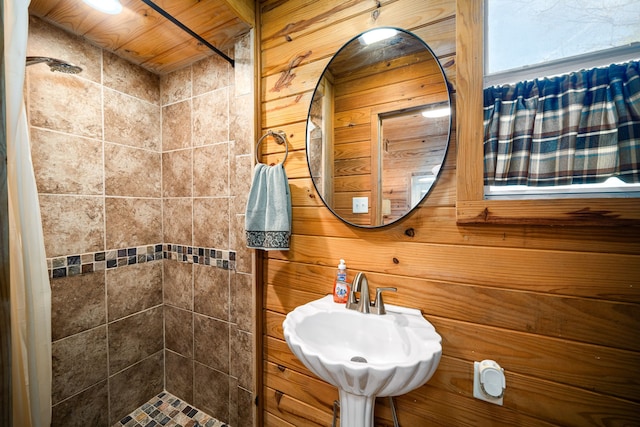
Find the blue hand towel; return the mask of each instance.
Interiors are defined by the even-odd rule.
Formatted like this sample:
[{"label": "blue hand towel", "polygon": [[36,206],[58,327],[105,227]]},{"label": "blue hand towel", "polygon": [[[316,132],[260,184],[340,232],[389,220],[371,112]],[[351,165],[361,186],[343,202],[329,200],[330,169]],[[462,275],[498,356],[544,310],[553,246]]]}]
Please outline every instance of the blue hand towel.
[{"label": "blue hand towel", "polygon": [[291,231],[291,200],[287,175],[282,164],[271,166],[259,163],[255,166],[254,176],[247,203],[245,221],[245,226],[247,241],[247,247],[255,249],[272,250],[288,250]]}]

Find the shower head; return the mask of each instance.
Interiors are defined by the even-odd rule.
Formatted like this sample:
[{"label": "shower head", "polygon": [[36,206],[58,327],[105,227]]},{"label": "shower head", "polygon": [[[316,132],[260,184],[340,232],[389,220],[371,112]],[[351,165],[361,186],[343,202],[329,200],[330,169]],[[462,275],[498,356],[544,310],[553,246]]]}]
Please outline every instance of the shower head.
[{"label": "shower head", "polygon": [[47,57],[30,57],[32,56],[26,58],[26,66],[32,65],[40,63],[45,63],[49,66],[51,71],[57,71],[69,74],[77,74],[81,72],[82,68],[78,66],[53,58]]}]

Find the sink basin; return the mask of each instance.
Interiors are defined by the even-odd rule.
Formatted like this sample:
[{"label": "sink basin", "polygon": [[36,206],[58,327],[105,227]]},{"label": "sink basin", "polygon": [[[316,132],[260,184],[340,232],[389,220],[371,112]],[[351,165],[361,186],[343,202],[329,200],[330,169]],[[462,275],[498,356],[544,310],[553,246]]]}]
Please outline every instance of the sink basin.
[{"label": "sink basin", "polygon": [[307,368],[325,381],[339,388],[341,407],[341,427],[373,426],[373,407],[376,397],[401,395],[419,387],[429,380],[437,368],[442,353],[441,338],[433,326],[424,318],[419,310],[386,304],[387,315],[365,314],[345,308],[344,304],[334,303],[331,294],[298,307],[287,315],[283,325],[285,339],[290,349]]}]

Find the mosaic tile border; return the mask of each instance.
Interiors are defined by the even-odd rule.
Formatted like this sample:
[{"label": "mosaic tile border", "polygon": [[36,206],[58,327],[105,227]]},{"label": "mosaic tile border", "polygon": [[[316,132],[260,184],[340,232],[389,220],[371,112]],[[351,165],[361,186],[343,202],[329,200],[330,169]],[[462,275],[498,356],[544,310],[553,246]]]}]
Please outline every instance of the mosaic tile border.
[{"label": "mosaic tile border", "polygon": [[62,278],[122,267],[129,265],[168,259],[177,261],[205,265],[234,271],[236,267],[236,251],[181,245],[169,243],[157,244],[72,255],[51,258],[47,258],[47,266],[50,279]]},{"label": "mosaic tile border", "polygon": [[214,418],[200,410],[192,406],[168,392],[163,391],[136,410],[119,421],[112,427],[158,427],[162,426],[167,427],[228,427],[228,425]]}]

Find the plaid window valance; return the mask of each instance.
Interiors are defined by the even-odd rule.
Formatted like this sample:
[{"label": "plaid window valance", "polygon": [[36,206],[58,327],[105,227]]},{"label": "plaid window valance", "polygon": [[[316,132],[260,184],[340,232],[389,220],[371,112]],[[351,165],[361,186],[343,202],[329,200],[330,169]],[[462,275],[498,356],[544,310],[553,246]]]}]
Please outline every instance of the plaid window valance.
[{"label": "plaid window valance", "polygon": [[628,183],[640,183],[640,84],[639,61],[576,72],[552,78],[539,79],[508,85],[490,87],[484,90],[484,179],[486,185],[510,185],[551,186],[602,182],[613,175]]}]

